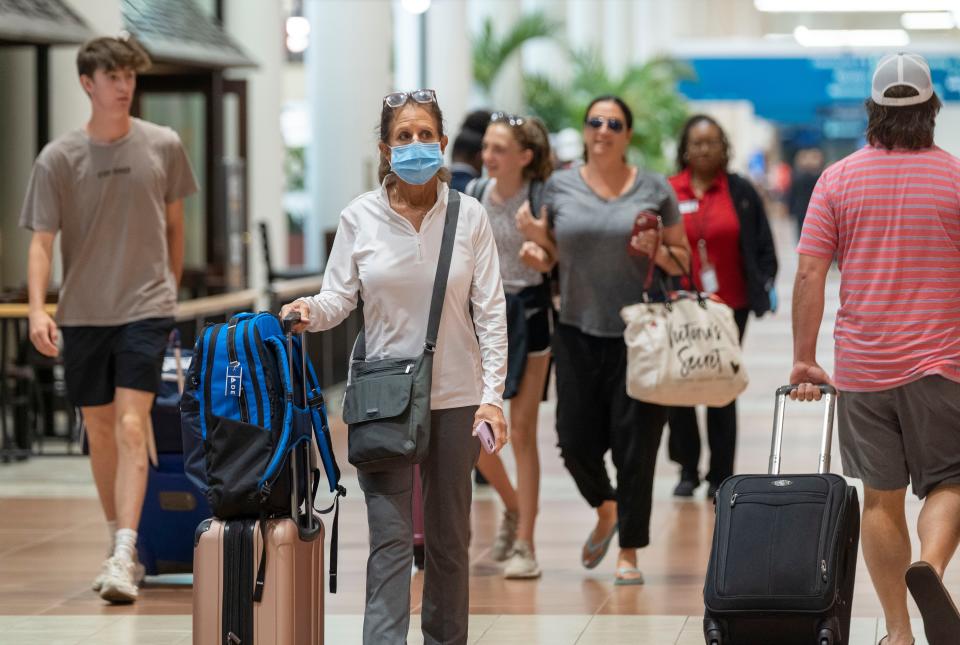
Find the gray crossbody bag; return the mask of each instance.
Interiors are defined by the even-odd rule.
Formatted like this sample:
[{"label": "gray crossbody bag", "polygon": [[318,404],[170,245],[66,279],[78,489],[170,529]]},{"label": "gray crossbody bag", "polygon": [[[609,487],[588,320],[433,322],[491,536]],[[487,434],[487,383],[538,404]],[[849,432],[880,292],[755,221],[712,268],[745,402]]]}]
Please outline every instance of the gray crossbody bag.
[{"label": "gray crossbody bag", "polygon": [[373,361],[366,361],[365,333],[362,329],[356,340],[352,354],[342,416],[348,427],[348,459],[358,470],[377,471],[420,463],[426,458],[429,447],[433,356],[435,351],[459,215],[460,194],[450,188],[440,252],[435,278],[423,354],[409,358],[390,358]]}]

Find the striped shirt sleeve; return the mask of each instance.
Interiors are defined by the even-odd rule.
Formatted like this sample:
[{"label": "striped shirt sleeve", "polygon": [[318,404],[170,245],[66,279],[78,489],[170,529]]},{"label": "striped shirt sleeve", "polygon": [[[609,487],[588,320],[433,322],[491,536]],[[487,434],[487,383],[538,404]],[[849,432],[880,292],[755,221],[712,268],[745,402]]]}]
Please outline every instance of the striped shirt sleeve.
[{"label": "striped shirt sleeve", "polygon": [[826,172],[818,180],[811,197],[806,214],[797,251],[801,254],[830,259],[835,256],[838,245],[838,228],[834,206],[831,183]]}]

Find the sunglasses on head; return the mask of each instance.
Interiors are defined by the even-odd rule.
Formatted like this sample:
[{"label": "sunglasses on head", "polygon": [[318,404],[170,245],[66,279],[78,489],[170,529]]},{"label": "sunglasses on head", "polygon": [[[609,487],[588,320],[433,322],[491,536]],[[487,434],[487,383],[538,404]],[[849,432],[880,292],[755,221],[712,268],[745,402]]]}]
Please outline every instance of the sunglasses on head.
[{"label": "sunglasses on head", "polygon": [[599,130],[605,123],[612,132],[618,133],[624,130],[624,122],[617,118],[594,116],[585,120],[585,124],[591,128]]},{"label": "sunglasses on head", "polygon": [[388,94],[384,97],[384,103],[390,108],[395,109],[404,105],[411,99],[418,103],[425,104],[436,102],[436,95],[434,90],[430,89],[420,89],[412,92],[396,92]]},{"label": "sunglasses on head", "polygon": [[490,123],[505,123],[513,127],[519,126],[523,125],[525,121],[524,117],[505,113],[506,112],[494,112],[490,118]]}]

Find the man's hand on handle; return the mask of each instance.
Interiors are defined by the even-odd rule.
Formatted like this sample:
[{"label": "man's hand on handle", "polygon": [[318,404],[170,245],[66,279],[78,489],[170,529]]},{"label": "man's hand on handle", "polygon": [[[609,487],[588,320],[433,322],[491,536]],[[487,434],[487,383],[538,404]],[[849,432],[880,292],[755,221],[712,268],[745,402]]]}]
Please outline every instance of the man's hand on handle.
[{"label": "man's hand on handle", "polygon": [[829,374],[815,362],[796,361],[790,375],[790,385],[798,384],[798,388],[790,393],[791,400],[810,401],[819,401],[823,396],[818,386],[825,384],[833,386],[833,382]]},{"label": "man's hand on handle", "polygon": [[486,421],[492,429],[495,441],[495,447],[494,454],[498,453],[508,443],[507,425],[501,408],[491,404],[480,405],[475,415],[473,426],[475,427],[482,421]]},{"label": "man's hand on handle", "polygon": [[29,333],[30,339],[36,349],[45,356],[52,357],[57,357],[59,353],[57,344],[59,337],[59,330],[53,318],[45,311],[41,309],[36,311],[31,311],[29,315]]},{"label": "man's hand on handle", "polygon": [[282,321],[287,315],[293,312],[298,312],[301,320],[293,325],[292,331],[298,334],[303,332],[308,328],[310,321],[310,312],[309,307],[305,301],[301,300],[297,300],[282,306],[280,313],[280,317]]}]

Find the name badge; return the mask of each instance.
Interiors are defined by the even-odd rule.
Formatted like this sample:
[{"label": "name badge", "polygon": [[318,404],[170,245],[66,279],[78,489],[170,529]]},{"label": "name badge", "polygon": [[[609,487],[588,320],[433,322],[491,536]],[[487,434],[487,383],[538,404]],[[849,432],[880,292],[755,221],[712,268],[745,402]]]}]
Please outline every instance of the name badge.
[{"label": "name badge", "polygon": [[233,362],[228,365],[226,375],[226,380],[225,395],[228,396],[240,397],[242,386],[242,365],[238,362]]},{"label": "name badge", "polygon": [[698,200],[688,200],[679,202],[679,212],[683,215],[695,213],[699,210],[699,204]]},{"label": "name badge", "polygon": [[717,292],[719,288],[719,284],[716,272],[713,267],[707,266],[700,271],[701,284],[705,293],[712,294]]}]

